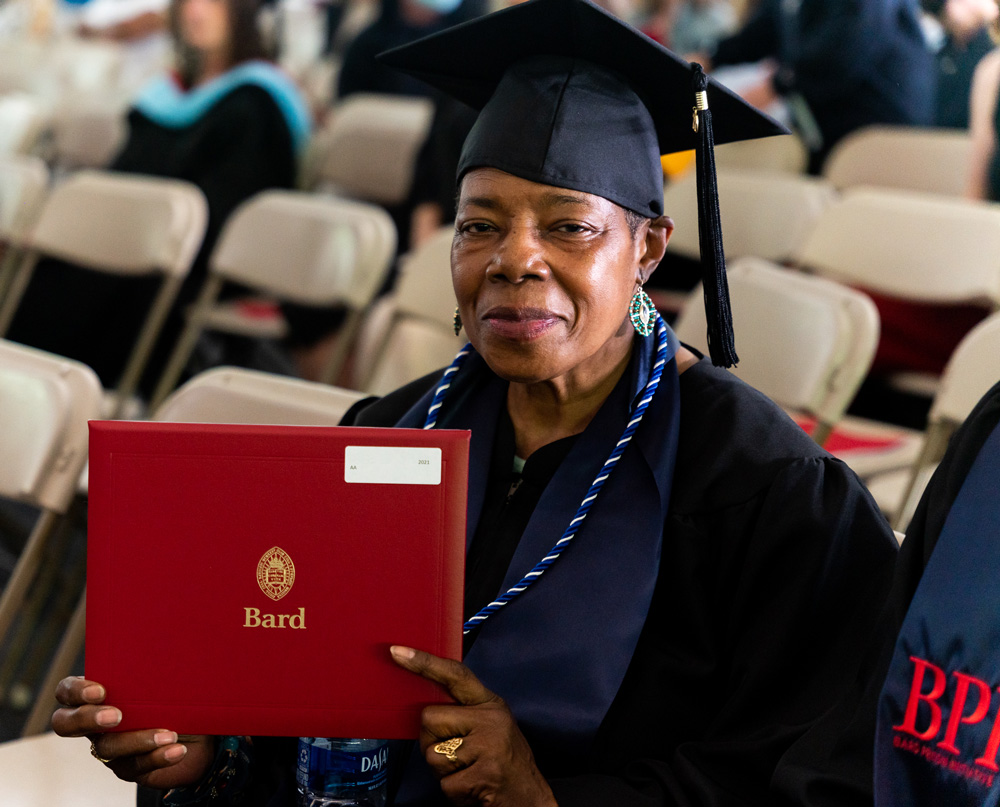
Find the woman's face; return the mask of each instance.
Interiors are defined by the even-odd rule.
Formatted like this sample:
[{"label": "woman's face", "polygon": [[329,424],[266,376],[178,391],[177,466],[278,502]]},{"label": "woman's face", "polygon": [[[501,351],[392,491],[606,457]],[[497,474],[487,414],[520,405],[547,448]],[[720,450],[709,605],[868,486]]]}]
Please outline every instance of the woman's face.
[{"label": "woman's face", "polygon": [[185,44],[201,53],[215,53],[227,50],[230,38],[230,28],[228,6],[226,0],[179,0],[179,22],[180,36]]},{"label": "woman's face", "polygon": [[598,380],[614,371],[630,347],[633,330],[626,314],[631,297],[662,257],[671,226],[665,218],[641,227],[633,239],[623,209],[602,197],[535,183],[495,169],[487,168],[471,170],[462,181],[451,257],[453,281],[463,323],[472,344],[497,374],[512,382],[533,383],[577,375],[582,379]]}]

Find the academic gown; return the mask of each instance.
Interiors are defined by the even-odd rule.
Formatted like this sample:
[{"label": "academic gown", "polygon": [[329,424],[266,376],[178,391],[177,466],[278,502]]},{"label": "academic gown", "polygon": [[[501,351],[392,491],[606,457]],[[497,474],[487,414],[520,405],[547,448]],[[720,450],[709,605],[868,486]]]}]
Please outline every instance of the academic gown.
[{"label": "academic gown", "polygon": [[[266,89],[246,83],[231,90],[189,125],[177,128],[160,125],[137,109],[129,111],[129,138],[109,169],[118,171],[187,180],[198,186],[206,196],[209,214],[206,235],[145,374],[145,388],[154,384],[183,324],[182,310],[193,300],[206,276],[208,257],[228,216],[238,204],[263,189],[295,187],[296,159],[292,136],[280,109]],[[36,269],[7,338],[85,362],[96,370],[105,386],[115,386],[159,283],[159,278],[124,278],[103,274],[51,259]]]},{"label": "academic gown", "polygon": [[[786,769],[785,757],[849,686],[889,585],[896,551],[895,539],[868,493],[847,466],[820,450],[775,404],[731,375],[703,360],[680,375],[680,438],[657,583],[648,616],[624,678],[589,750],[567,757],[557,748],[532,748],[562,807],[618,807],[821,804],[803,783],[800,769]],[[244,803],[273,807],[289,804],[294,788],[294,739],[256,738],[254,779]],[[348,416],[348,423],[369,426],[393,426],[440,376],[422,379]],[[639,480],[621,479],[631,498],[618,504],[636,511],[661,505]],[[644,420],[634,440],[655,442],[656,420]],[[469,501],[483,496],[484,473],[472,473]],[[551,523],[553,543],[567,524]],[[623,582],[621,596],[631,596]]]},{"label": "academic gown", "polygon": [[892,658],[898,633],[956,498],[981,448],[1000,422],[1000,386],[998,382],[982,399],[950,441],[948,449],[923,494],[907,529],[897,562],[890,594],[880,615],[876,629],[852,689],[825,718],[814,726],[786,759],[787,778],[797,793],[809,789],[823,794],[826,803],[844,807],[871,807],[873,800],[873,755],[877,704]]}]

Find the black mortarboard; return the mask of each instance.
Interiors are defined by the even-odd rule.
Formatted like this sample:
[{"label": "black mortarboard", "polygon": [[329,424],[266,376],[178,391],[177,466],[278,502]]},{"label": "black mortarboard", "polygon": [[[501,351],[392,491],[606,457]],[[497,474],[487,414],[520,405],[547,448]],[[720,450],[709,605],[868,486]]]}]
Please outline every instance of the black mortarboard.
[{"label": "black mortarboard", "polygon": [[493,167],[532,181],[599,195],[647,217],[663,214],[661,154],[696,149],[700,216],[699,225],[709,327],[709,342],[713,363],[729,366],[735,362],[715,181],[713,144],[787,133],[786,129],[679,57],[587,0],[530,0],[379,55],[381,62],[413,75],[481,112],[463,148],[457,177],[475,167]]}]

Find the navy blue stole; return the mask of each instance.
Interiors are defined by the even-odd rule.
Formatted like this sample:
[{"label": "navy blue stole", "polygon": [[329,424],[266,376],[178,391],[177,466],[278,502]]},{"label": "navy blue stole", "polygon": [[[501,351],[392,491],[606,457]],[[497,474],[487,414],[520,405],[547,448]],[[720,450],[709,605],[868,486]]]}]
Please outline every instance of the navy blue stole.
[{"label": "navy blue stole", "polygon": [[875,755],[876,807],[956,807],[1000,804],[1000,511],[1000,427],[996,428],[982,447],[947,516],[946,522],[903,622],[878,708]]},{"label": "navy blue stole", "polygon": [[[669,333],[668,361],[658,389],[635,436],[605,486],[573,544],[531,589],[476,629],[481,633],[464,661],[489,688],[504,698],[529,741],[573,753],[586,752],[620,687],[647,616],[659,571],[663,528],[667,514],[679,429],[679,380],[674,358],[679,342]],[[630,406],[648,379],[655,337],[636,338],[635,355],[622,380],[575,443],[546,488],[522,536],[501,589],[514,585],[558,540],[629,421]],[[492,373],[478,354],[471,355],[459,373],[444,404],[438,428],[471,429],[467,547],[473,538],[482,508],[497,422],[509,385]],[[422,761],[411,764],[395,804],[417,804],[439,791]],[[401,427],[422,427],[433,389],[397,425]]]}]

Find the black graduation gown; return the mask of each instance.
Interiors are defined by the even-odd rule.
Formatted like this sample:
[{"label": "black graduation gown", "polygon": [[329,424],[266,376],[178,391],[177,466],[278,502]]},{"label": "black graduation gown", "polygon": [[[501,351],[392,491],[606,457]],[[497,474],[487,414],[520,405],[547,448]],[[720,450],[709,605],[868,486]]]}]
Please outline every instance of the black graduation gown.
[{"label": "black graduation gown", "polygon": [[[850,682],[890,581],[896,543],[871,497],[848,468],[822,451],[772,402],[704,360],[681,375],[681,434],[668,521],[665,525],[660,577],[648,618],[628,673],[587,757],[567,761],[546,749],[533,749],[561,805],[675,805],[774,804],[788,796],[783,756],[835,701]],[[358,425],[394,424],[430,384],[425,379],[391,395],[357,415]]]},{"label": "black graduation gown", "polygon": [[[532,748],[562,807],[602,806],[832,804],[806,796],[792,803],[790,791],[801,783],[798,769],[786,772],[785,756],[849,687],[890,581],[897,547],[891,532],[867,491],[847,467],[821,450],[772,402],[731,375],[702,361],[682,374],[680,440],[659,577],[650,611],[626,676],[588,754],[566,759],[557,748]],[[294,792],[294,739],[257,738],[254,780],[247,793],[251,805],[285,806]],[[437,375],[417,381],[369,406],[352,409],[344,422],[367,426],[393,426],[436,380]]]},{"label": "black graduation gown", "polygon": [[891,591],[883,609],[872,641],[853,689],[832,711],[809,732],[786,759],[786,773],[795,793],[809,789],[823,794],[823,800],[816,803],[852,807],[870,807],[873,802],[873,754],[877,703],[893,655],[896,639],[910,604],[954,502],[982,446],[1000,422],[1000,386],[999,382],[986,394],[953,437],[946,453],[917,506],[898,557]]},{"label": "black graduation gown", "polygon": [[[263,189],[295,187],[296,159],[291,133],[277,104],[265,89],[248,83],[231,90],[190,126],[177,129],[162,126],[134,109],[129,114],[129,137],[110,170],[187,180],[201,188],[208,202],[209,216],[205,238],[145,375],[147,388],[155,381],[183,324],[181,311],[194,297],[206,275],[208,257],[228,216],[237,205]],[[105,386],[115,386],[159,281],[152,278],[122,278],[101,274],[50,259],[38,267],[9,332],[10,339],[83,361],[95,369]]]}]

